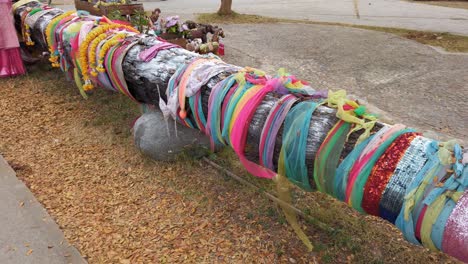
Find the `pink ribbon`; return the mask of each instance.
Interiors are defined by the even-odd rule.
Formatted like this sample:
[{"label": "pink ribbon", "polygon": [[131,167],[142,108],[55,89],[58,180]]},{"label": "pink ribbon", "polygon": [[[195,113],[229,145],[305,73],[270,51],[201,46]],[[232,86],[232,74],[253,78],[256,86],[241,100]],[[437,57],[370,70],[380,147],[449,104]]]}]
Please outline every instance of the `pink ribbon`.
[{"label": "pink ribbon", "polygon": [[139,54],[139,58],[143,61],[147,62],[151,61],[154,57],[156,57],[159,51],[174,48],[180,48],[180,46],[170,43],[166,42],[162,42],[140,52]]}]

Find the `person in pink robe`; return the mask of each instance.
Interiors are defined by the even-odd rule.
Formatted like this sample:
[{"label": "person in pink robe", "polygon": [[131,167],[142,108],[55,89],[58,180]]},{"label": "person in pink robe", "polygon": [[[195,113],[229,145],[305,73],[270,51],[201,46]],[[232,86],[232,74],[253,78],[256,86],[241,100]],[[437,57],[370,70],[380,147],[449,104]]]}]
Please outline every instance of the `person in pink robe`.
[{"label": "person in pink robe", "polygon": [[0,0],[0,77],[10,77],[24,74],[26,71],[22,60],[20,51],[18,38],[14,26],[14,21],[12,11],[12,4],[11,0]]}]

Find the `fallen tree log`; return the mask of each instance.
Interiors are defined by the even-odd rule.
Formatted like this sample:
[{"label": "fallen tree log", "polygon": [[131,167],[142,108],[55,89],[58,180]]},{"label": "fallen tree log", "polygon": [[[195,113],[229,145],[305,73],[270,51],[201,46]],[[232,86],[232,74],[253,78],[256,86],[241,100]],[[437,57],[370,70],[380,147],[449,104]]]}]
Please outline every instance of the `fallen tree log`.
[{"label": "fallen tree log", "polygon": [[[464,261],[468,261],[468,227],[465,223],[468,218],[468,194],[466,190],[468,179],[467,156],[458,145],[450,143],[444,144],[424,137],[410,130],[377,122],[367,129],[375,136],[361,144],[355,144],[365,135],[366,129],[357,130],[344,137],[354,126],[373,123],[362,107],[351,101],[340,98],[331,99],[333,94],[327,98],[328,105],[320,105],[302,120],[297,117],[308,111],[318,100],[302,94],[303,90],[297,90],[293,95],[297,102],[290,105],[292,110],[311,102],[310,107],[305,107],[294,116],[287,111],[286,121],[280,123],[273,142],[271,171],[279,171],[301,187],[317,188],[346,202],[358,210],[380,216],[396,224],[411,242],[424,245],[432,249],[439,249]],[[119,65],[128,95],[139,103],[156,106],[169,101],[170,89],[179,87],[178,83],[171,86],[170,82],[178,81],[175,76],[188,72],[184,67],[204,57],[181,48],[173,47],[161,50],[150,59],[146,60],[141,59],[141,54],[161,44],[161,40],[145,35],[133,35],[127,32],[127,36],[132,42]],[[248,124],[232,121],[232,127],[241,126],[246,130],[245,145],[240,154],[245,156],[244,164],[264,164],[260,151],[265,129],[269,129],[268,116],[282,107],[284,93],[275,88],[265,94],[250,113],[252,118],[247,118]],[[183,93],[179,93],[180,108],[188,109],[185,117],[178,108],[181,121],[195,123],[201,114],[209,119],[214,114],[209,105],[215,88],[233,76],[233,71],[223,70],[207,77],[199,91],[201,105],[196,112]],[[100,19],[86,14],[69,14],[75,18],[52,33],[55,38],[63,41],[59,55],[62,68],[68,72],[75,69],[72,42],[63,38],[63,28],[86,21],[96,21]],[[52,9],[30,23],[31,38],[37,49],[45,51],[50,48],[46,30],[50,22],[63,11]],[[44,7],[37,1],[25,1],[14,10],[18,30],[24,30],[25,18],[32,9]],[[283,81],[287,79],[267,77],[245,68],[245,82],[260,89],[268,86],[270,80]],[[229,108],[237,88],[225,87],[234,93],[224,98],[220,106]],[[342,144],[332,145],[340,128]],[[116,31],[104,37],[103,43],[120,33]],[[305,170],[306,179],[295,177]],[[92,73],[82,69],[81,76]],[[236,105],[232,110],[240,111],[244,110]],[[329,191],[333,187],[341,192]],[[281,83],[283,91],[287,83]],[[335,160],[338,164],[332,164],[329,160]],[[293,80],[291,76],[286,76],[288,81]],[[304,141],[298,140],[305,134]],[[242,81],[236,80],[238,86]],[[300,149],[304,151],[302,158]],[[261,170],[256,167],[252,171]],[[193,77],[188,73],[187,78]]]}]

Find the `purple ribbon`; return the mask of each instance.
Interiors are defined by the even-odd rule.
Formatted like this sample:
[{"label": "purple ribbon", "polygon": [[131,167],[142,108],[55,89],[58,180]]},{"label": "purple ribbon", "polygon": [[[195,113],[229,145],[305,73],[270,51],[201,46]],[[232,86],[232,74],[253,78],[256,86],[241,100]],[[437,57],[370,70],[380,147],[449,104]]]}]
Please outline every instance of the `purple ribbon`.
[{"label": "purple ribbon", "polygon": [[273,107],[270,111],[261,133],[261,140],[265,142],[259,146],[260,162],[266,167],[274,171],[273,159],[273,155],[276,143],[277,135],[291,107],[300,99],[295,96],[291,94],[283,96]]},{"label": "purple ribbon", "polygon": [[147,62],[151,61],[154,57],[156,57],[159,51],[174,48],[179,48],[179,46],[178,45],[166,42],[162,42],[140,52],[139,54],[139,58],[143,61]]}]

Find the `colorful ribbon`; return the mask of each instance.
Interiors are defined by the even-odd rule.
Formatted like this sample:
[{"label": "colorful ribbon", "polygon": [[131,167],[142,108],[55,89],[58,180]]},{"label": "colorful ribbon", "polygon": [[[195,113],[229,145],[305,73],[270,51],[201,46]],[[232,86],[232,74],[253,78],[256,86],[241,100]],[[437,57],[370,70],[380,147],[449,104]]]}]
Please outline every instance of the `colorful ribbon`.
[{"label": "colorful ribbon", "polygon": [[284,162],[279,162],[279,169],[284,170],[287,178],[296,185],[307,191],[312,191],[313,189],[310,183],[306,163],[306,150],[308,134],[313,112],[319,105],[319,103],[311,101],[305,101],[299,103],[295,106],[292,109],[288,114],[285,121],[283,136],[283,143],[279,158]]}]

